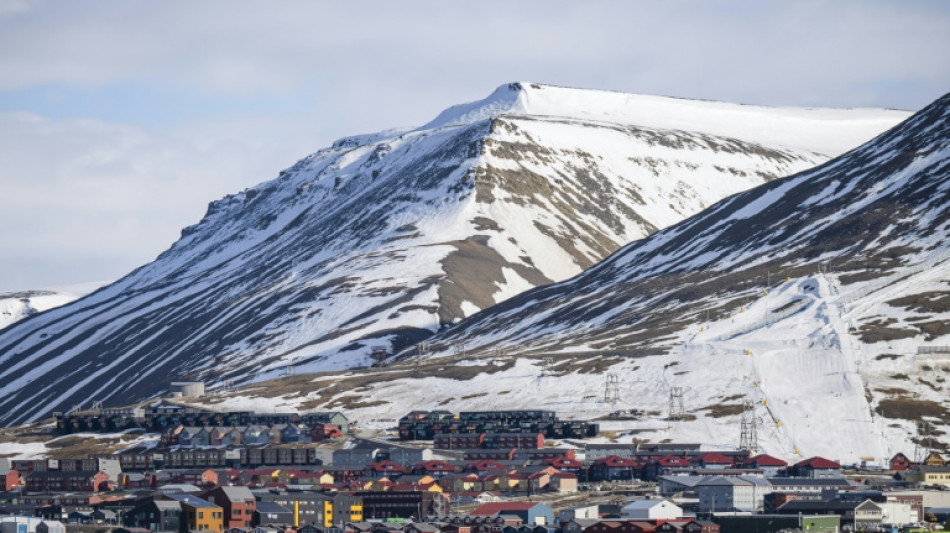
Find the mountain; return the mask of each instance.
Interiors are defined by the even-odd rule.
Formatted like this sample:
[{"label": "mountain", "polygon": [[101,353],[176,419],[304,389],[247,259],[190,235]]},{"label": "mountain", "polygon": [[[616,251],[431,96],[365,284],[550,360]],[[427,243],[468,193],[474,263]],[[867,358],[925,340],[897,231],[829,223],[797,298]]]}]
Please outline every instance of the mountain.
[{"label": "mountain", "polygon": [[[950,97],[946,95],[895,128],[863,146],[818,167],[727,198],[685,221],[628,245],[571,280],[529,291],[477,314],[429,339],[430,357],[447,361],[462,346],[468,365],[517,359],[520,363],[476,387],[465,387],[466,394],[496,398],[502,393],[509,406],[557,407],[579,415],[603,414],[606,374],[614,374],[622,382],[619,405],[641,409],[650,415],[626,428],[639,438],[672,438],[737,445],[744,402],[750,402],[765,451],[784,457],[822,455],[856,461],[871,456],[880,462],[900,450],[910,454],[916,445],[948,449],[950,425],[950,223]],[[365,403],[398,397],[421,385],[406,381],[361,394]],[[683,421],[668,422],[671,403],[683,406]],[[388,413],[383,405],[373,407],[378,417],[397,413],[410,406],[402,404]],[[450,409],[460,403],[435,396],[431,400]],[[534,380],[552,381],[545,393]],[[432,407],[423,400],[410,408]]]},{"label": "mountain", "polygon": [[16,322],[40,312],[64,305],[90,293],[107,284],[104,282],[96,282],[56,288],[0,293],[0,330]]},{"label": "mountain", "polygon": [[301,372],[366,366],[374,346],[397,352],[444,327],[528,289],[574,276],[625,244],[682,220],[724,197],[813,166],[872,137],[908,115],[897,111],[768,108],[510,83],[483,100],[450,108],[422,128],[346,138],[305,158],[269,182],[211,203],[201,223],[183,230],[181,239],[155,260],[95,294],[17,324],[0,333],[0,409],[6,422],[28,420],[93,399],[111,404],[146,398],[166,390],[170,379],[201,379],[218,386],[269,378],[294,370]]}]

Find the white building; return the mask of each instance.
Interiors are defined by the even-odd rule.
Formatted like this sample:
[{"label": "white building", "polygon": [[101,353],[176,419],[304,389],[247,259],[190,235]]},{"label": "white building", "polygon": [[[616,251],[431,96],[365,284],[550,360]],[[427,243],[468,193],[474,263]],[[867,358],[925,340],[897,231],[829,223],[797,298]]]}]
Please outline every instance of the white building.
[{"label": "white building", "polygon": [[891,501],[876,504],[882,509],[882,516],[881,523],[891,525],[901,525],[918,521],[918,513],[909,504]]},{"label": "white building", "polygon": [[598,505],[587,505],[574,507],[560,511],[558,517],[560,523],[565,523],[577,519],[598,519],[600,518]]},{"label": "white building", "polygon": [[666,500],[635,500],[628,503],[621,508],[621,517],[625,519],[640,520],[673,519],[679,518],[683,516],[683,512],[682,508]]}]

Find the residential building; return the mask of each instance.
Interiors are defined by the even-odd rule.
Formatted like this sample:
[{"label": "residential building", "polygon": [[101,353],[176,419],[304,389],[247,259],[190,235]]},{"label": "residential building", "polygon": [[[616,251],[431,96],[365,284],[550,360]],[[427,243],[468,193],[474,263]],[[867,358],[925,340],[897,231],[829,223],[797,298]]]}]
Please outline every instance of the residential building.
[{"label": "residential building", "polygon": [[925,464],[921,464],[914,469],[907,477],[909,479],[923,486],[941,486],[950,487],[950,466],[929,466]]},{"label": "residential building", "polygon": [[408,518],[432,515],[443,515],[448,509],[448,498],[442,493],[423,491],[361,491],[353,494],[362,500],[364,519]]},{"label": "residential building", "polygon": [[843,477],[842,468],[839,463],[820,457],[812,457],[797,463],[789,469],[792,476],[810,478],[839,478]]},{"label": "residential building", "polygon": [[102,472],[92,471],[69,471],[50,470],[46,471],[35,471],[28,475],[25,488],[26,492],[43,493],[82,492],[97,492],[109,489],[110,484],[108,475]]},{"label": "residential building", "polygon": [[917,465],[904,454],[899,452],[890,459],[889,464],[890,471],[904,471],[912,469]]},{"label": "residential building", "polygon": [[469,514],[474,517],[483,516],[514,516],[520,518],[523,524],[534,526],[537,525],[554,525],[554,512],[547,504],[536,502],[493,502],[483,504]]},{"label": "residential building", "polygon": [[285,507],[275,502],[267,501],[262,501],[256,505],[251,524],[255,527],[263,525],[272,524],[292,525],[294,522],[294,513]]},{"label": "residential building", "polygon": [[173,500],[150,500],[144,501],[125,514],[126,525],[147,529],[154,532],[163,531],[179,531],[181,527],[181,518],[182,508],[180,502]]},{"label": "residential building", "polygon": [[7,492],[20,488],[21,479],[18,470],[9,469],[0,471],[0,491]]},{"label": "residential building", "polygon": [[171,494],[164,497],[177,501],[181,504],[181,527],[188,531],[206,531],[220,533],[224,532],[224,513],[222,507],[211,503],[191,494]]},{"label": "residential building", "polygon": [[252,526],[253,514],[256,508],[256,500],[252,492],[246,486],[219,486],[201,495],[208,502],[222,507],[224,515],[224,525],[225,529],[238,528],[247,528]]},{"label": "residential building", "polygon": [[785,461],[766,454],[760,454],[749,458],[749,459],[744,462],[743,466],[762,470],[764,476],[769,477],[778,476],[780,471],[785,469],[789,464]]}]

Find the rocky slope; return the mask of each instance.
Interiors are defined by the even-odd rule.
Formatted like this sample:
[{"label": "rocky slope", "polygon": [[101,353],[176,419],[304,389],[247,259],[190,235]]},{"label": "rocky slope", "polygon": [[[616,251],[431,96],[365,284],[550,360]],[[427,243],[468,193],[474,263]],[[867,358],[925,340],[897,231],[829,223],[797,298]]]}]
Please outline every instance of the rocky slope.
[{"label": "rocky slope", "polygon": [[290,368],[300,372],[366,365],[373,346],[395,351],[527,289],[574,276],[623,245],[690,216],[726,196],[818,164],[881,132],[907,115],[897,111],[776,109],[511,83],[484,100],[451,108],[422,128],[347,138],[298,162],[274,180],[212,203],[200,224],[184,229],[181,239],[157,259],[93,295],[15,325],[0,333],[0,409],[6,422],[27,420],[94,399],[117,404],[161,393],[171,379],[196,378],[218,385],[273,377]]},{"label": "rocky slope", "polygon": [[[916,444],[946,449],[950,444],[950,407],[946,381],[950,371],[950,98],[949,94],[890,131],[858,149],[814,169],[737,194],[672,227],[627,246],[574,279],[530,291],[477,314],[430,339],[431,358],[449,357],[462,346],[469,364],[508,358],[535,359],[535,376],[559,375],[547,405],[565,404],[570,411],[590,414],[610,408],[601,402],[605,373],[615,373],[623,380],[623,403],[654,414],[632,427],[639,438],[683,438],[737,445],[743,401],[751,401],[762,445],[768,452],[784,456],[823,454],[855,461],[867,456],[879,461],[900,450],[911,454]],[[673,388],[681,388],[687,420],[666,423]],[[510,405],[546,403],[542,394],[532,392],[529,397],[505,396]],[[385,394],[364,394],[366,402],[401,394],[391,385]],[[491,378],[498,388],[513,384],[498,373]],[[481,393],[496,398],[500,389]]]}]

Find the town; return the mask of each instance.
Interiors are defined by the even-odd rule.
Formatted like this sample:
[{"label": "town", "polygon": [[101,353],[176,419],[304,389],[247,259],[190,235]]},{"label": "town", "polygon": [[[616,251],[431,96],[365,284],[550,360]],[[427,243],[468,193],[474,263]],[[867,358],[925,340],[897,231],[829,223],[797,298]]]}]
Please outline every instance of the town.
[{"label": "town", "polygon": [[[268,533],[672,533],[897,531],[940,530],[950,520],[950,467],[940,452],[916,450],[920,458],[897,453],[884,468],[840,464],[830,458],[812,457],[791,464],[753,449],[708,449],[701,443],[587,442],[599,434],[596,421],[563,420],[549,410],[507,410],[470,412],[414,411],[401,418],[388,436],[366,436],[343,412],[271,413],[210,411],[168,398],[133,407],[58,413],[47,431],[71,439],[119,434],[153,437],[149,444],[75,457],[0,459],[0,525],[3,533],[62,533],[66,531]],[[180,383],[178,396],[203,395],[201,383]]]}]

